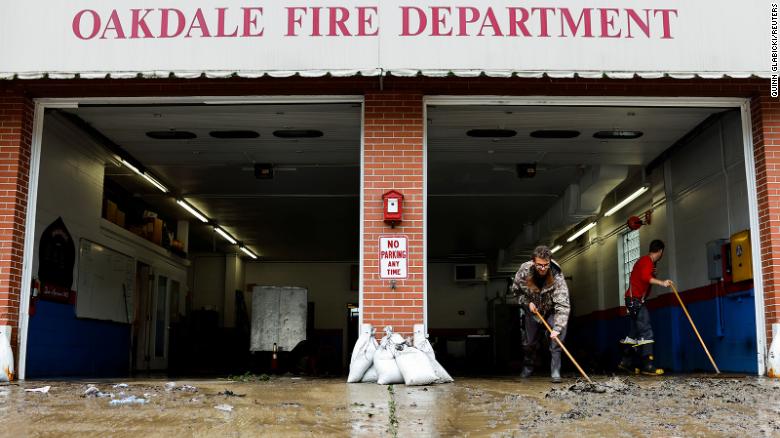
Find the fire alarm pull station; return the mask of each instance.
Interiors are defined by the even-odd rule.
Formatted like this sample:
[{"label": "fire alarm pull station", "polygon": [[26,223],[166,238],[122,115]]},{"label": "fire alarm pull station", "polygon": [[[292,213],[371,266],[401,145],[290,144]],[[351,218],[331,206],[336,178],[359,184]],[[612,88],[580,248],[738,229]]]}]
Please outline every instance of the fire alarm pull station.
[{"label": "fire alarm pull station", "polygon": [[393,227],[402,221],[402,206],[404,195],[394,190],[391,190],[382,195],[384,208],[383,209],[384,221]]}]

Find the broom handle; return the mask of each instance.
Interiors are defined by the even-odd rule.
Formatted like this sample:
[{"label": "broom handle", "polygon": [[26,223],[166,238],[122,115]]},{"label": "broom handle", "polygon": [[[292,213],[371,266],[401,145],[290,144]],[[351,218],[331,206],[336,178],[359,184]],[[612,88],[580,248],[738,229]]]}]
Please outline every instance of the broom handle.
[{"label": "broom handle", "polygon": [[[584,378],[589,382],[587,383],[593,383],[588,376],[579,365],[563,344],[558,337],[553,338],[561,348],[576,367]],[[542,322],[547,330],[551,333],[552,331],[551,327],[548,324],[544,318],[540,315],[538,311],[534,310],[532,311]]]},{"label": "broom handle", "polygon": [[716,374],[720,374],[719,368],[717,366],[713,358],[707,348],[694,323],[675,286],[672,282],[672,289],[683,310],[689,321],[697,337],[709,359],[715,369]]}]

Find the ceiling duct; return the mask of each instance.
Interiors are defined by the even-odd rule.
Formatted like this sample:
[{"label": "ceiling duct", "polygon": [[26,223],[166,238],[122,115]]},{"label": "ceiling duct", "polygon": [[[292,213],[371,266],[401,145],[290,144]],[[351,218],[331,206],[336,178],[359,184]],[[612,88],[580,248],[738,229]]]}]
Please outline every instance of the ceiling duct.
[{"label": "ceiling duct", "polygon": [[605,197],[628,177],[628,166],[616,165],[601,165],[589,167],[577,183],[570,184],[553,206],[542,214],[532,225],[527,224],[506,251],[501,252],[503,260],[499,260],[500,271],[512,271],[516,266],[508,266],[517,255],[531,251],[533,247],[539,244],[546,244],[551,245],[554,239],[585,219],[599,213],[602,202]]}]

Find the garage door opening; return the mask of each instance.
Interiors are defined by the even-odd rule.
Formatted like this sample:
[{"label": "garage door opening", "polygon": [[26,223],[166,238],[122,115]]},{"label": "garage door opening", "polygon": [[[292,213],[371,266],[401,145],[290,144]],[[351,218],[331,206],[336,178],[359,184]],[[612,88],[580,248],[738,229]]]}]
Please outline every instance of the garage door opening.
[{"label": "garage door opening", "polygon": [[[457,374],[518,374],[523,365],[520,310],[507,289],[519,265],[529,260],[535,245],[549,245],[568,282],[572,303],[566,344],[587,371],[602,373],[614,372],[622,354],[619,340],[628,334],[628,320],[624,317],[623,298],[630,271],[638,256],[646,254],[653,238],[665,241],[667,247],[656,276],[673,280],[722,372],[758,373],[756,313],[764,303],[756,303],[751,264],[761,263],[750,252],[751,227],[742,116],[738,107],[584,106],[531,106],[449,103],[442,99],[427,106],[427,310],[429,331],[443,365]],[[648,305],[656,335],[655,364],[673,372],[711,371],[712,367],[670,290],[655,286]],[[538,373],[549,373],[549,359],[541,360]],[[627,225],[633,215],[634,226]]]},{"label": "garage door opening", "polygon": [[[35,222],[34,284],[36,291],[28,324],[26,378],[65,376],[122,376],[143,373],[166,373],[170,375],[237,374],[245,372],[294,371],[319,375],[342,374],[348,349],[357,337],[361,123],[361,102],[234,104],[227,102],[218,104],[82,104],[76,108],[48,109],[44,116]],[[268,339],[280,350],[276,362],[266,344]],[[269,298],[274,293],[276,306],[271,309]],[[263,305],[252,305],[260,293]]]}]

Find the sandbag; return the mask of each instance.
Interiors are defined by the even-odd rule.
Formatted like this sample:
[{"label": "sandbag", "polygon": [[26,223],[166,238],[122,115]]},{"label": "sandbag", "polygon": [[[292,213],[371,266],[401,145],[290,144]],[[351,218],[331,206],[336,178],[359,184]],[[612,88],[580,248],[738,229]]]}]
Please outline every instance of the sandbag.
[{"label": "sandbag", "polygon": [[424,338],[420,339],[416,337],[415,340],[415,347],[424,353],[428,359],[433,370],[437,377],[435,383],[452,383],[454,380],[443,367],[438,362],[435,358],[435,354],[432,346],[428,340]]},{"label": "sandbag", "polygon": [[374,337],[373,330],[370,330],[360,335],[353,350],[349,370],[348,383],[356,383],[361,381],[365,373],[373,365],[373,358],[378,346],[376,339]]},{"label": "sandbag", "polygon": [[[374,365],[378,374],[377,383],[384,385],[404,383],[404,378],[397,364],[392,352],[389,350],[387,345],[383,345],[374,355]],[[390,348],[395,348],[391,346]]]},{"label": "sandbag", "polygon": [[403,350],[395,352],[395,358],[398,366],[404,379],[404,383],[409,386],[418,385],[428,385],[435,382],[438,378],[426,354],[419,350],[413,347],[406,346]]},{"label": "sandbag", "polygon": [[0,330],[0,382],[11,382],[14,378],[14,363],[13,352],[10,343],[10,326],[5,330]]},{"label": "sandbag", "polygon": [[372,363],[372,366],[366,371],[361,380],[362,383],[377,383],[378,379],[378,374],[375,366]]}]

